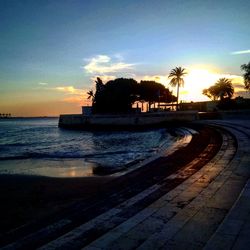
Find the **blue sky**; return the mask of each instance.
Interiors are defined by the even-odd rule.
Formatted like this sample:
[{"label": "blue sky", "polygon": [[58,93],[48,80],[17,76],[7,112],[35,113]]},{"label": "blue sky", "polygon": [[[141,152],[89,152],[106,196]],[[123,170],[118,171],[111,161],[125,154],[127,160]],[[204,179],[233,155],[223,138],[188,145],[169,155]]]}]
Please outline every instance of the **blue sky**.
[{"label": "blue sky", "polygon": [[[85,90],[92,88],[94,76],[101,76],[105,79],[116,77],[133,77],[139,80],[157,76],[165,77],[174,66],[183,66],[189,69],[195,69],[199,68],[213,70],[215,74],[233,75],[237,78],[242,74],[239,65],[250,62],[250,17],[249,13],[250,2],[246,0],[232,1],[172,1],[164,0],[102,1],[83,1],[77,0],[59,1],[39,0],[33,1],[25,0],[0,0],[0,30],[1,34],[0,47],[0,112],[11,112],[17,115],[56,115],[60,113],[80,113],[81,98],[86,99]],[[240,51],[245,51],[239,54],[232,54]]]}]

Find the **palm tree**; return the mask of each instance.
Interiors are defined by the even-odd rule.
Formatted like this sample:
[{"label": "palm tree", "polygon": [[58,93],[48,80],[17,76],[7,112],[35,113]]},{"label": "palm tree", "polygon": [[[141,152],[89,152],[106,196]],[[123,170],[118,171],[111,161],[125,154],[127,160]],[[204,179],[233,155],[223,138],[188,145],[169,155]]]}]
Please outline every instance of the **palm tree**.
[{"label": "palm tree", "polygon": [[224,97],[229,97],[227,98],[231,99],[234,93],[234,89],[232,85],[232,81],[230,79],[224,78],[220,78],[216,83],[215,85],[218,90],[218,95],[220,98],[221,101],[222,99],[223,101]]},{"label": "palm tree", "polygon": [[249,91],[250,91],[250,62],[247,64],[245,64],[241,65],[241,69],[246,72],[244,74],[243,76],[244,78],[245,89]]},{"label": "palm tree", "polygon": [[231,99],[234,93],[234,89],[232,85],[232,81],[230,79],[224,78],[220,78],[216,83],[207,89],[205,89],[203,90],[203,94],[214,100],[221,99],[219,100],[223,100],[225,96],[226,97],[229,99]]},{"label": "palm tree", "polygon": [[93,102],[94,99],[94,95],[95,97],[94,92],[95,91],[91,90],[87,92],[88,96],[87,100],[88,99],[92,99]]},{"label": "palm tree", "polygon": [[177,111],[179,109],[178,105],[179,99],[179,88],[184,86],[184,81],[183,77],[188,73],[185,72],[185,68],[179,67],[175,67],[177,68],[172,69],[168,77],[169,78],[171,78],[171,80],[169,84],[173,87],[176,87],[177,85],[177,103],[176,107]]},{"label": "palm tree", "polygon": [[96,82],[95,80],[96,86],[96,91],[94,92],[93,90],[89,90],[87,93],[88,96],[87,99],[91,99],[92,101],[92,108],[95,109],[96,107],[95,108],[96,103],[96,99],[98,99],[98,96],[99,98],[101,93],[104,89],[104,85],[102,81],[98,76]]}]

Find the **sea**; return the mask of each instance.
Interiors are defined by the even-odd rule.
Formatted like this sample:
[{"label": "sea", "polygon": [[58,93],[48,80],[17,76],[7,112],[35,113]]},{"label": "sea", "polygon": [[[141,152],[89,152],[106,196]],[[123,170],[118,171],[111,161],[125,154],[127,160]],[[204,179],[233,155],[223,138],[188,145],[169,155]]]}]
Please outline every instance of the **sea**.
[{"label": "sea", "polygon": [[0,174],[10,174],[33,175],[52,177],[71,177],[94,176],[125,171],[142,162],[156,155],[160,151],[169,147],[176,141],[176,137],[171,132],[164,128],[151,129],[140,131],[93,131],[71,130],[62,129],[58,127],[58,118],[13,118],[9,119],[0,119]]}]

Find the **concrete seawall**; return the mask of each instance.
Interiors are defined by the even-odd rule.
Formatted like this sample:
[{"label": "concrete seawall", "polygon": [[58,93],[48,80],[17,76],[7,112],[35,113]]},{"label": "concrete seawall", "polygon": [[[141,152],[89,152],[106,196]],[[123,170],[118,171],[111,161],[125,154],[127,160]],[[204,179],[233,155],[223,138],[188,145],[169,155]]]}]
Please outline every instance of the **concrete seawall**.
[{"label": "concrete seawall", "polygon": [[168,123],[168,122],[172,122],[185,121],[185,122],[197,120],[198,118],[198,112],[194,111],[179,111],[177,112],[170,112],[148,113],[133,114],[115,115],[97,115],[85,116],[81,114],[64,115],[60,115],[59,122],[59,127],[65,128],[69,128],[88,129],[99,127],[109,127],[107,126],[116,127],[139,127],[155,125],[155,126]]}]

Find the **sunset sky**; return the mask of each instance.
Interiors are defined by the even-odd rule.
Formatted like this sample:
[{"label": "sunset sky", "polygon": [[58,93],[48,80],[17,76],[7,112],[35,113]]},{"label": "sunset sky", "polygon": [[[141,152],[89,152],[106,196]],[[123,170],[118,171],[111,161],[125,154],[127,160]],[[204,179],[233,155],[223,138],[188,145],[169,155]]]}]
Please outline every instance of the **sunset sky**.
[{"label": "sunset sky", "polygon": [[185,80],[185,88],[181,90],[180,100],[186,101],[209,100],[200,93],[205,88],[215,83],[219,78],[224,77],[232,79],[237,95],[249,97],[243,87],[241,65],[250,61],[250,0],[240,0],[173,1],[165,0],[116,0],[112,1],[82,0],[0,0],[0,113],[10,113],[14,116],[53,116],[62,113],[80,113],[82,104],[90,104],[86,99],[86,91],[94,88],[93,79],[99,75],[104,81],[118,77],[126,77],[138,80],[152,79],[162,83],[167,87],[168,81],[167,76],[172,68],[179,66],[186,68],[189,73]]}]

